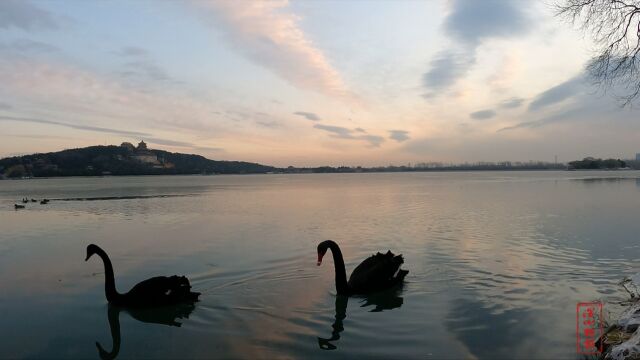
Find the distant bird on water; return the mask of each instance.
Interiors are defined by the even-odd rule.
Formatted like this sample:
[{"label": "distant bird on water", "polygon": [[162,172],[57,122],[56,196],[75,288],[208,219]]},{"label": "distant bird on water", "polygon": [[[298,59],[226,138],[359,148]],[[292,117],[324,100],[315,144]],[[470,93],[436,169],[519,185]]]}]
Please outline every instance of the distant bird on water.
[{"label": "distant bird on water", "polygon": [[14,204],[14,208],[17,209],[24,209],[25,207],[24,205],[16,204]]},{"label": "distant bird on water", "polygon": [[126,307],[149,307],[174,305],[187,302],[197,302],[200,293],[191,291],[191,287],[188,279],[184,276],[154,277],[136,284],[129,292],[122,294],[118,293],[116,289],[113,268],[110,260],[106,252],[96,245],[92,244],[87,246],[87,253],[85,261],[95,254],[102,258],[105,270],[105,292],[108,302],[117,306]]},{"label": "distant bird on water", "polygon": [[335,270],[335,282],[338,295],[352,295],[367,294],[387,289],[401,283],[408,273],[408,270],[401,270],[400,267],[404,261],[402,255],[395,255],[389,251],[386,254],[378,253],[366,259],[354,269],[348,281],[347,282],[346,271],[342,254],[338,245],[333,240],[327,240],[320,243],[317,248],[318,258],[317,265],[320,266],[323,258],[329,248],[332,251]]}]

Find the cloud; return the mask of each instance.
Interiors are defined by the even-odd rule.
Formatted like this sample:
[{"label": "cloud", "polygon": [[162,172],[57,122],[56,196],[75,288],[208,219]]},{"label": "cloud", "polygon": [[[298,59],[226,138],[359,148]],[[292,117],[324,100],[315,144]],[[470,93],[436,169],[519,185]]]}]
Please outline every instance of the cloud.
[{"label": "cloud", "polygon": [[388,137],[398,142],[403,142],[410,139],[408,135],[409,131],[399,130],[389,130],[390,136]]},{"label": "cloud", "polygon": [[322,130],[331,133],[333,137],[342,139],[359,140],[363,140],[368,142],[371,147],[379,147],[385,140],[383,137],[375,135],[354,135],[354,131],[357,132],[361,132],[361,131],[349,129],[344,127],[328,125],[320,124],[315,124],[314,128]]},{"label": "cloud", "polygon": [[222,0],[210,2],[200,2],[196,1],[192,3],[202,8],[212,10],[209,14],[214,16],[212,23],[225,32],[231,44],[252,61],[272,71],[288,82],[297,87],[308,89],[332,96],[352,98],[353,96],[347,89],[340,75],[332,66],[321,50],[316,47],[307,37],[298,24],[300,18],[288,9],[288,1],[284,0],[276,1],[241,1]]},{"label": "cloud", "polygon": [[474,112],[470,114],[470,117],[477,120],[484,120],[492,118],[496,116],[496,112],[494,110],[488,109],[486,110],[482,110]]},{"label": "cloud", "polygon": [[60,27],[52,14],[35,6],[27,0],[2,0],[0,3],[0,29],[7,29],[16,28],[27,31],[44,30],[54,30]]},{"label": "cloud", "polygon": [[371,147],[379,147],[385,140],[383,137],[374,135],[363,135],[356,138],[360,139],[365,140],[369,142]]},{"label": "cloud", "polygon": [[18,138],[35,139],[39,140],[43,139],[64,140],[76,140],[72,137],[60,136],[46,135],[24,134],[7,133],[3,133],[2,136],[10,138]]},{"label": "cloud", "polygon": [[611,121],[617,117],[623,122],[625,113],[616,104],[615,99],[608,96],[600,95],[590,90],[591,84],[585,80],[584,74],[570,78],[570,79],[539,94],[532,103],[530,103],[527,115],[532,116],[539,110],[556,104],[558,108],[550,114],[538,119],[525,121],[499,129],[498,132],[528,128],[528,129],[537,128],[561,122],[579,122],[583,125],[589,121],[598,121],[601,119],[606,119]]},{"label": "cloud", "polygon": [[[27,122],[44,124],[60,126],[80,130],[98,132],[130,137],[139,138],[144,138],[146,142],[162,145],[178,147],[185,147],[195,149],[218,151],[222,151],[224,149],[212,147],[204,147],[196,145],[192,143],[165,139],[153,137],[148,133],[100,127],[67,123],[57,121],[34,118],[7,116],[0,116],[0,121],[6,121]],[[37,135],[36,138],[46,138],[49,136],[43,135]]]},{"label": "cloud", "polygon": [[148,136],[143,139],[149,143],[168,146],[190,148],[190,149],[212,151],[224,151],[224,149],[215,147],[198,146],[198,145],[188,142],[179,141],[164,139],[153,137],[148,137]]},{"label": "cloud", "polygon": [[293,114],[300,116],[312,121],[318,121],[322,119],[317,115],[317,114],[309,112],[302,111],[298,111],[293,113]]},{"label": "cloud", "polygon": [[74,129],[114,134],[117,135],[122,135],[134,137],[146,137],[151,134],[146,133],[131,131],[114,129],[84,125],[75,124],[67,123],[56,121],[33,118],[22,117],[6,116],[0,116],[0,121],[7,121],[28,122],[45,124],[61,126]]},{"label": "cloud", "polygon": [[603,117],[612,118],[617,109],[612,106],[611,102],[603,101],[603,97],[597,98],[594,94],[577,97],[576,102],[566,108],[555,114],[549,115],[537,120],[524,121],[514,125],[501,128],[497,132],[528,128],[530,129],[537,128],[561,122],[570,121],[580,121],[585,122],[594,118]]},{"label": "cloud", "polygon": [[502,102],[499,106],[502,108],[510,109],[519,107],[524,103],[525,99],[516,97],[510,99],[508,99]]},{"label": "cloud", "polygon": [[543,92],[535,97],[535,99],[529,104],[528,111],[536,111],[548,106],[556,104],[575,96],[584,90],[585,80],[585,76],[581,74],[570,79]]},{"label": "cloud", "polygon": [[118,54],[125,57],[134,57],[147,56],[148,52],[144,49],[139,47],[131,46],[126,46],[116,52]]},{"label": "cloud", "polygon": [[531,24],[531,20],[526,13],[526,2],[507,0],[485,0],[481,1],[473,0],[455,0],[450,3],[452,3],[452,9],[449,15],[445,20],[444,25],[446,33],[455,39],[471,45],[477,45],[481,40],[490,38],[503,37],[509,37],[527,32]]},{"label": "cloud", "polygon": [[256,121],[256,124],[268,128],[277,128],[282,126],[280,123],[274,120],[266,120],[262,121]]},{"label": "cloud", "polygon": [[0,52],[4,53],[31,54],[39,54],[50,53],[58,51],[58,48],[52,45],[45,43],[28,39],[17,39],[9,43],[0,43]]},{"label": "cloud", "polygon": [[212,121],[212,111],[219,109],[215,104],[216,100],[206,96],[196,96],[182,88],[167,86],[156,86],[150,92],[148,84],[133,83],[118,77],[108,76],[73,66],[59,63],[38,61],[30,58],[17,61],[8,61],[0,55],[0,77],[4,86],[0,86],[0,98],[6,99],[11,98],[21,99],[28,102],[30,106],[41,111],[54,111],[46,115],[54,115],[62,111],[77,118],[100,120],[108,124],[118,123],[125,129],[135,124],[142,127],[186,131],[192,131],[198,134],[211,131],[219,135],[236,131],[220,126],[220,121]]},{"label": "cloud", "polygon": [[142,81],[169,82],[173,82],[172,78],[161,68],[153,62],[145,59],[135,61],[131,61],[124,64],[125,70],[121,71],[120,75],[130,80],[138,81]]},{"label": "cloud", "polygon": [[115,53],[127,60],[123,65],[124,69],[118,73],[131,83],[139,85],[147,85],[150,83],[159,82],[180,83],[167,74],[167,72],[156,64],[146,50],[139,47],[126,46]]},{"label": "cloud", "polygon": [[430,64],[430,70],[423,75],[423,85],[429,92],[426,97],[432,97],[438,95],[438,92],[446,89],[453,85],[457,80],[465,75],[475,63],[475,52],[471,51],[465,52],[455,52],[451,50],[444,50],[437,54]]},{"label": "cloud", "polygon": [[444,22],[444,32],[452,41],[454,45],[442,50],[436,54],[430,63],[430,69],[422,76],[422,82],[427,91],[424,97],[428,99],[434,97],[455,84],[458,80],[466,75],[475,64],[477,49],[483,40],[494,38],[505,38],[526,33],[531,27],[532,23],[527,13],[528,2],[508,0],[452,0],[451,5],[451,10]]},{"label": "cloud", "polygon": [[351,139],[355,137],[352,135],[353,131],[353,130],[343,127],[328,125],[319,124],[315,124],[314,127],[315,128],[329,132],[333,134],[334,136],[342,138]]},{"label": "cloud", "polygon": [[514,130],[524,128],[535,128],[540,127],[544,125],[552,123],[556,121],[555,117],[552,117],[544,119],[541,120],[527,121],[516,124],[516,125],[504,127],[496,131],[499,132]]}]

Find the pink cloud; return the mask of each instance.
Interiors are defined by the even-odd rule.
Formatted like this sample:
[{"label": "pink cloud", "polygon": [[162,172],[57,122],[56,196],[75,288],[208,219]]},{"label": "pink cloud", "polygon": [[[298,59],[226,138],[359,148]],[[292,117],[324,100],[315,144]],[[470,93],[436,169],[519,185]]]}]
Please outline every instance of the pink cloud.
[{"label": "pink cloud", "polygon": [[331,65],[321,50],[316,47],[305,35],[298,25],[300,17],[287,10],[288,0],[272,1],[237,1],[221,0],[210,2],[194,2],[197,6],[210,10],[207,14],[213,16],[217,25],[225,32],[231,43],[249,59],[271,70],[294,86],[319,92],[330,96],[350,98],[354,97],[346,87],[340,75]]}]

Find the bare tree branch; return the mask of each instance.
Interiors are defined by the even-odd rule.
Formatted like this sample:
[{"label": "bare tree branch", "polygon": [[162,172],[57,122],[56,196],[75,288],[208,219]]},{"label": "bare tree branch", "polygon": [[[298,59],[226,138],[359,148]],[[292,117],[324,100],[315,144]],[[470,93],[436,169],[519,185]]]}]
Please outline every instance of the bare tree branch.
[{"label": "bare tree branch", "polygon": [[623,102],[623,106],[631,105],[634,100],[640,97],[640,0],[562,0],[562,3],[556,5],[558,15],[564,17],[579,27],[593,38],[597,48],[597,53],[587,66],[587,71],[595,83],[604,87],[622,90],[624,94],[616,94]]}]

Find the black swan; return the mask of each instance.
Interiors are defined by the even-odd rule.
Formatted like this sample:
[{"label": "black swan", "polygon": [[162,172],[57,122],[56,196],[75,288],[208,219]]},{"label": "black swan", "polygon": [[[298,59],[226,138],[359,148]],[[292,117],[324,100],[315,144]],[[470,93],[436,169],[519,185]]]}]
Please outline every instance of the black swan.
[{"label": "black swan", "polygon": [[154,277],[139,283],[132,288],[128,293],[122,294],[118,293],[115,286],[114,274],[111,262],[105,251],[96,245],[92,244],[87,246],[87,251],[86,262],[94,253],[102,258],[105,270],[105,291],[108,302],[114,305],[126,307],[147,307],[172,305],[187,302],[196,302],[200,293],[190,291],[191,287],[188,279],[184,276],[158,277]]},{"label": "black swan", "polygon": [[386,254],[378,253],[366,259],[353,270],[348,282],[347,283],[346,272],[343,257],[339,247],[333,240],[327,240],[320,243],[317,248],[318,258],[317,266],[320,266],[323,258],[329,248],[331,249],[334,261],[336,290],[338,295],[350,295],[365,294],[385,290],[403,282],[402,281],[409,271],[399,269],[401,265],[404,261],[402,255],[395,255],[389,251]]}]

